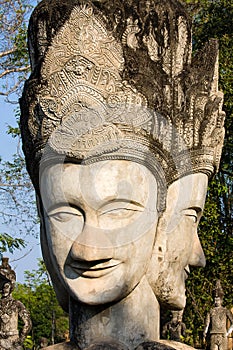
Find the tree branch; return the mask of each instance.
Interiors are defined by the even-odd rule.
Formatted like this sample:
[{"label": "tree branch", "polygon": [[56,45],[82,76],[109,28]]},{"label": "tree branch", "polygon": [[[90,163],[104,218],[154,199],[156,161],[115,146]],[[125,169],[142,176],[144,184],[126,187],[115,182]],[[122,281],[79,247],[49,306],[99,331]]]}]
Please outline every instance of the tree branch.
[{"label": "tree branch", "polygon": [[18,50],[16,48],[12,48],[12,49],[1,52],[0,53],[0,58],[4,57],[16,52]]},{"label": "tree branch", "polygon": [[8,184],[0,183],[0,189],[5,190],[7,190],[3,187],[8,187],[6,188],[13,187],[25,187],[29,188],[31,187],[31,183],[29,182],[20,184]]},{"label": "tree branch", "polygon": [[16,68],[8,69],[4,71],[4,72],[0,74],[0,78],[2,78],[2,77],[7,75],[11,73],[21,72],[29,70],[30,66],[28,64],[28,66]]}]

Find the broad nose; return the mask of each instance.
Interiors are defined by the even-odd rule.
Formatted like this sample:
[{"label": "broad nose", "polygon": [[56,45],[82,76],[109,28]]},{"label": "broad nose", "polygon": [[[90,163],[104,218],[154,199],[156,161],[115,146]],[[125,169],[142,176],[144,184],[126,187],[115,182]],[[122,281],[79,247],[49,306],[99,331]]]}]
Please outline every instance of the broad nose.
[{"label": "broad nose", "polygon": [[189,265],[194,266],[204,267],[206,264],[206,260],[201,244],[197,232],[194,237],[193,248],[189,261]]},{"label": "broad nose", "polygon": [[83,229],[81,233],[76,239],[72,245],[70,252],[70,255],[73,260],[93,261],[105,259],[112,259],[114,251],[113,245],[109,238],[108,230],[101,228],[100,229],[95,221],[91,223],[85,223]]}]

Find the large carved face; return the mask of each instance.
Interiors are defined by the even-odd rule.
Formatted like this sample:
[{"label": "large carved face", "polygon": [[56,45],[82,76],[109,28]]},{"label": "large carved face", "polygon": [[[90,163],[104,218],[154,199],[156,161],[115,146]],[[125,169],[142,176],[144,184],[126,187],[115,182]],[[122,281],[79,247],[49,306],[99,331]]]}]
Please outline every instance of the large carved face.
[{"label": "large carved face", "polygon": [[[205,174],[199,173],[186,176],[176,181],[169,186],[167,196],[166,208],[159,222],[157,233],[157,240],[155,245],[154,252],[148,272],[148,277],[155,293],[161,302],[173,308],[178,308],[183,309],[186,303],[185,286],[185,281],[188,276],[189,270],[189,266],[205,266],[205,257],[197,233],[197,227],[203,212],[207,188],[208,179]],[[157,263],[161,266],[156,271],[154,267]],[[156,273],[159,269],[159,274]]]},{"label": "large carved face", "polygon": [[[186,302],[185,289],[185,283],[189,270],[189,265],[202,267],[205,263],[205,259],[197,233],[197,228],[204,206],[207,184],[207,176],[203,174],[195,174],[184,177],[176,181],[168,188],[166,208],[158,224],[157,201],[157,181],[150,171],[142,165],[129,161],[114,160],[100,162],[85,166],[74,164],[55,165],[45,168],[41,178],[41,192],[44,209],[43,213],[45,229],[42,235],[42,246],[46,246],[47,264],[52,277],[57,276],[59,282],[69,295],[78,300],[88,304],[102,304],[121,299],[130,293],[146,273],[153,290],[160,301],[176,308],[183,308]],[[57,287],[58,298],[60,291]]]},{"label": "large carved face", "polygon": [[122,160],[114,160],[95,163],[91,165],[80,165],[68,163],[61,165],[54,165],[45,169],[41,178],[41,192],[44,209],[44,218],[45,232],[42,236],[42,246],[44,241],[50,261],[48,268],[52,276],[57,276],[63,288],[75,299],[88,304],[102,304],[118,300],[129,294],[140,281],[145,274],[152,254],[158,218],[157,207],[157,183],[155,178],[147,168],[134,162]]}]

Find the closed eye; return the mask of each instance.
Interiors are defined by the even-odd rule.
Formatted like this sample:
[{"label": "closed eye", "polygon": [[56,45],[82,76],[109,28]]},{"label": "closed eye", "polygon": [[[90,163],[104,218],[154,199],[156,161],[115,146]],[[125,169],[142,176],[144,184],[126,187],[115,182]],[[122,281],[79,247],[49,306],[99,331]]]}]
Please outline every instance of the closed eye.
[{"label": "closed eye", "polygon": [[56,221],[63,222],[67,222],[75,218],[79,219],[83,218],[83,214],[79,209],[68,206],[64,207],[58,207],[55,209],[51,211],[50,211],[48,215],[50,219],[55,219]]},{"label": "closed eye", "polygon": [[192,219],[193,223],[197,223],[199,220],[201,216],[201,208],[187,208],[182,211],[182,214],[191,219]]},{"label": "closed eye", "polygon": [[142,205],[138,203],[134,202],[118,201],[113,201],[111,202],[106,204],[102,206],[99,210],[99,214],[100,216],[104,215],[108,215],[120,217],[124,216],[127,217],[133,214],[133,213],[142,212],[144,211],[144,209]]}]

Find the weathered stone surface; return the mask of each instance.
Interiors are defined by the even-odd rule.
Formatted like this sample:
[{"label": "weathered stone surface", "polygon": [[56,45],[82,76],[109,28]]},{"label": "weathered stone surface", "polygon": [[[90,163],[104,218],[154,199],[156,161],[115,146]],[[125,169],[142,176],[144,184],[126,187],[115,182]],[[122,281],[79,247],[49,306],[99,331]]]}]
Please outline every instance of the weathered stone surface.
[{"label": "weathered stone surface", "polygon": [[[191,23],[182,5],[177,1],[132,0],[114,1],[44,0],[36,7],[29,24],[29,45],[32,69],[32,75],[26,83],[21,102],[21,128],[27,167],[37,192],[41,221],[41,239],[43,255],[60,303],[70,314],[70,338],[80,350],[87,349],[97,342],[120,342],[132,350],[144,343],[145,347],[155,347],[159,337],[159,302],[169,307],[183,309],[186,301],[185,284],[190,265],[204,266],[205,259],[197,234],[197,227],[204,205],[208,179],[218,167],[224,135],[222,106],[223,96],[218,90],[217,41],[212,41],[195,60],[191,61]],[[53,349],[65,349],[74,345],[65,343]],[[146,343],[149,338],[153,343]]]},{"label": "weathered stone surface", "polygon": [[[19,300],[16,300],[11,296],[15,286],[16,277],[15,273],[11,268],[8,262],[9,258],[2,258],[2,265],[0,265],[0,291],[1,295],[0,304],[0,350],[23,350],[22,345],[25,339],[31,328],[31,322],[29,313],[24,306]],[[20,334],[18,330],[18,323],[19,317],[23,322],[23,327]]]},{"label": "weathered stone surface", "polygon": [[49,346],[44,349],[48,350],[79,350],[77,346],[74,344],[70,342],[65,342],[63,343],[57,344]]},{"label": "weathered stone surface", "polygon": [[123,344],[121,344],[113,341],[111,342],[102,342],[96,343],[91,345],[87,348],[84,350],[128,350],[128,348]]},{"label": "weathered stone surface", "polygon": [[[85,348],[85,350],[128,350],[128,348],[123,344],[118,343],[113,341],[111,342],[98,342],[89,346],[88,348]],[[141,344],[134,349],[137,350],[173,350],[177,348],[175,347],[169,346],[169,343],[175,344],[176,346],[176,342],[171,342],[167,341],[168,344],[164,344],[160,342],[155,342],[149,341]],[[70,343],[63,343],[50,346],[45,349],[49,350],[79,350],[79,347],[69,342]],[[184,347],[178,347],[178,349],[185,350],[193,349],[191,347],[184,345],[182,346]]]},{"label": "weathered stone surface", "polygon": [[163,344],[160,342],[145,342],[141,344],[134,350],[172,350],[177,349],[167,344]]},{"label": "weathered stone surface", "polygon": [[[214,303],[215,303],[214,308],[212,308],[206,316],[204,334],[204,339],[209,331],[210,335],[210,349],[213,350],[219,349],[220,350],[227,350],[228,346],[228,342],[227,337],[232,332],[233,328],[233,314],[227,308],[222,306],[222,303],[224,294],[223,290],[221,286],[220,279],[216,283],[216,287],[213,291]],[[227,330],[227,320],[230,324]]]},{"label": "weathered stone surface", "polygon": [[163,340],[160,340],[160,344],[161,343],[167,346],[170,346],[175,349],[180,350],[193,350],[194,348],[186,344],[175,341],[165,340],[161,339]]},{"label": "weathered stone surface", "polygon": [[189,266],[205,266],[205,257],[197,233],[197,228],[200,218],[203,213],[208,180],[205,174],[199,173],[186,176],[172,183],[169,187],[167,193],[166,208],[159,221],[156,240],[153,253],[147,273],[147,277],[152,288],[159,301],[165,305],[169,305],[170,309],[178,308],[183,309],[186,303],[185,286],[185,281],[189,272]]},{"label": "weathered stone surface", "polygon": [[186,326],[182,321],[183,310],[179,311],[172,311],[172,319],[163,326],[162,334],[163,338],[181,342],[182,340],[186,335]]},{"label": "weathered stone surface", "polygon": [[[101,144],[101,137],[107,138],[108,142],[117,140],[121,136],[125,141],[126,134],[122,124],[139,128],[141,137],[146,132],[151,138],[150,146],[156,149],[158,144],[157,156],[165,173],[166,180],[170,183],[182,175],[190,173],[190,165],[195,172],[201,171],[210,174],[218,166],[224,134],[223,126],[224,114],[221,109],[223,97],[218,90],[218,58],[217,41],[212,41],[195,60],[191,63],[191,33],[190,20],[181,4],[177,1],[112,1],[76,1],[45,0],[38,5],[31,19],[29,29],[29,44],[33,73],[26,85],[25,93],[21,101],[22,109],[21,126],[28,167],[34,183],[38,189],[38,162],[48,141],[53,150],[77,159],[84,159],[91,151],[90,143],[96,146]],[[125,152],[130,158],[130,149],[138,149],[132,143]],[[81,122],[85,118],[87,124],[80,135]],[[73,131],[77,143],[73,144],[69,130]],[[103,122],[107,122],[112,129],[100,127]],[[135,144],[140,144],[139,139],[135,140],[135,130],[133,131]],[[63,127],[59,129],[60,121],[63,120]],[[60,136],[66,134],[61,144]],[[114,155],[108,150],[109,157]],[[50,138],[54,130],[58,131]],[[189,150],[188,157],[184,150]]]}]

